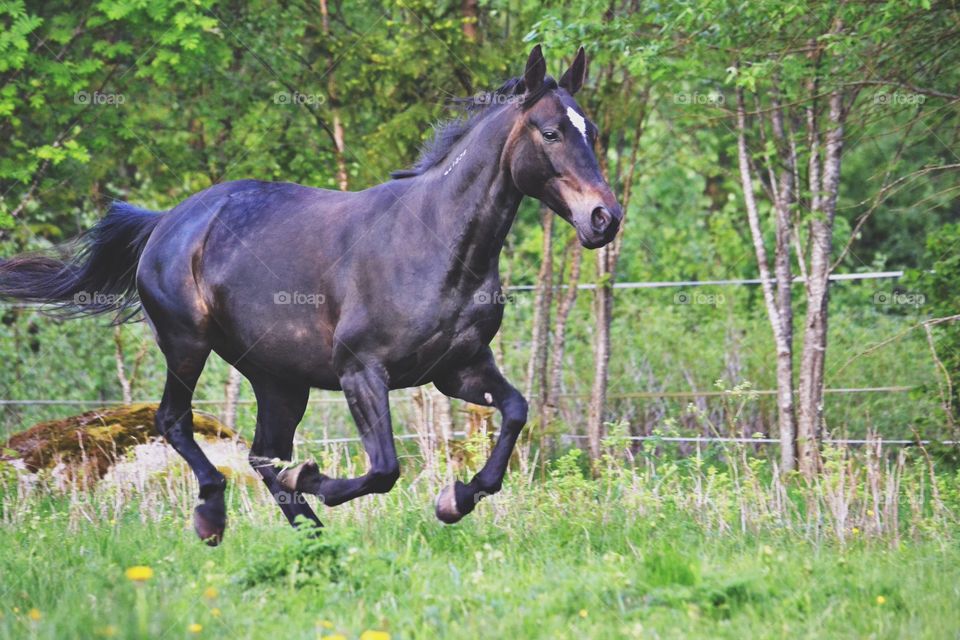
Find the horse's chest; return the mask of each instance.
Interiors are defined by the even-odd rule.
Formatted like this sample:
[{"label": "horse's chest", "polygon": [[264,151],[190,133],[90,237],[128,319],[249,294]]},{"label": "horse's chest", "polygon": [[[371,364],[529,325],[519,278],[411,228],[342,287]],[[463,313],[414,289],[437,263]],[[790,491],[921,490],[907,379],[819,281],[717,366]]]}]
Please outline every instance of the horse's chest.
[{"label": "horse's chest", "polygon": [[499,329],[503,314],[502,300],[491,294],[478,294],[456,305],[438,305],[429,319],[422,317],[412,324],[420,328],[407,333],[410,339],[403,348],[395,352],[388,367],[395,378],[401,380],[418,379],[445,368],[469,361],[480,349],[491,341]]},{"label": "horse's chest", "polygon": [[481,346],[488,343],[499,329],[503,315],[503,303],[497,295],[486,292],[479,292],[458,304],[445,308],[438,315],[434,330],[429,336],[423,336],[424,341],[445,349],[457,349],[462,347]]}]

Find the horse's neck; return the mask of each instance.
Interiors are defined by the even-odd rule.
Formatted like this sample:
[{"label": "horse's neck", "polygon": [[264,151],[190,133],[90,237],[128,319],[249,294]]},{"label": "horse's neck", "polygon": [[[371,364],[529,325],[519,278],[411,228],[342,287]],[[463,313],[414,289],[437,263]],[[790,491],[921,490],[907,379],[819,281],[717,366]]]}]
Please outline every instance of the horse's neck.
[{"label": "horse's neck", "polygon": [[485,280],[497,267],[498,259],[508,232],[515,218],[522,196],[513,183],[508,170],[500,164],[512,123],[509,113],[491,115],[491,120],[482,122],[453,148],[433,178],[431,186],[443,201],[438,203],[437,210],[440,217],[437,221],[438,234],[450,249],[451,271],[466,281]]}]

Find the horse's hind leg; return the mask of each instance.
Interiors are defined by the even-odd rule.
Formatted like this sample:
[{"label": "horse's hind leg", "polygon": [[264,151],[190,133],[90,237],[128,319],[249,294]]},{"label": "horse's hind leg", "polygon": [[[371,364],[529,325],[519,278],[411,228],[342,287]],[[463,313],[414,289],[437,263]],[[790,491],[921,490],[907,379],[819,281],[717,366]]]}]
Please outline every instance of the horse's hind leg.
[{"label": "horse's hind leg", "polygon": [[278,470],[275,465],[275,459],[290,460],[293,452],[293,442],[296,429],[304,414],[309,394],[309,388],[292,383],[284,383],[270,378],[255,376],[250,378],[257,398],[257,421],[254,439],[249,458],[252,466],[260,476],[291,525],[297,526],[297,516],[303,516],[320,528],[321,523],[301,492],[285,488],[278,480]]},{"label": "horse's hind leg", "polygon": [[194,439],[191,401],[198,380],[211,349],[202,341],[179,337],[174,340],[159,339],[166,358],[168,371],[162,400],[156,414],[156,429],[186,461],[196,476],[200,487],[199,494],[200,502],[195,509],[194,518],[195,529],[200,538],[212,546],[218,545],[222,538],[226,523],[224,496],[226,479],[209,460]]}]

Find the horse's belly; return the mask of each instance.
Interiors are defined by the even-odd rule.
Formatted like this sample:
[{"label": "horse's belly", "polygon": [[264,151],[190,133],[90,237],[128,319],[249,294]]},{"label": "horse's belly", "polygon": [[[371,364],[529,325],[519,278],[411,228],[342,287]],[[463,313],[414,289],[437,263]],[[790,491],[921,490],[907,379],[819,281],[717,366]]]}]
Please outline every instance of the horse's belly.
[{"label": "horse's belly", "polygon": [[325,323],[317,323],[316,318],[274,311],[271,315],[263,316],[250,309],[244,318],[225,318],[221,315],[217,320],[222,329],[220,342],[215,347],[217,352],[243,372],[259,372],[324,389],[339,389],[339,380],[333,368],[332,333]]}]

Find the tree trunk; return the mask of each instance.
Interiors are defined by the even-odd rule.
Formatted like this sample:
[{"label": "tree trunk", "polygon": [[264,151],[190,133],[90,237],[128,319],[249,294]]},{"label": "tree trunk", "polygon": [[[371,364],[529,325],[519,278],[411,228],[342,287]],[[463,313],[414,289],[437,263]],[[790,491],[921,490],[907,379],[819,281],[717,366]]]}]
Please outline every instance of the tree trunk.
[{"label": "tree trunk", "polygon": [[[777,307],[781,334],[780,341],[783,348],[778,348],[777,363],[778,407],[778,423],[781,448],[781,471],[786,472],[794,470],[797,462],[796,443],[796,416],[794,400],[793,345],[793,327],[791,251],[791,241],[793,234],[793,223],[790,209],[796,205],[795,177],[797,173],[796,147],[788,142],[784,126],[783,110],[777,89],[774,94],[774,108],[771,114],[772,129],[780,157],[776,163],[770,161],[771,188],[774,194],[776,218],[774,269],[777,283]],[[782,166],[779,179],[776,175],[776,165]]]},{"label": "tree trunk", "polygon": [[525,390],[533,410],[532,414],[541,420],[546,397],[546,383],[547,353],[549,341],[549,331],[553,289],[553,263],[552,259],[553,231],[553,212],[544,206],[540,208],[543,228],[543,260],[538,274],[531,343],[531,354],[527,370]]},{"label": "tree trunk", "polygon": [[232,366],[229,368],[228,379],[225,388],[225,401],[223,411],[222,420],[223,424],[232,430],[236,431],[236,421],[239,391],[242,378],[240,372]]},{"label": "tree trunk", "polygon": [[[501,263],[503,266],[503,271],[501,280],[502,284],[502,288],[505,292],[512,286],[513,278],[512,266],[513,264],[513,253],[511,249],[511,245],[507,242],[505,255],[501,256]],[[496,344],[494,350],[494,358],[496,363],[501,370],[504,368],[506,350],[505,341],[505,332],[501,330],[497,332],[496,339]]]},{"label": "tree trunk", "polygon": [[[348,191],[349,184],[345,154],[344,129],[341,118],[336,89],[335,74],[333,68],[335,61],[332,55],[328,55],[326,72],[327,82],[327,101],[330,106],[332,123],[335,157],[337,168],[337,180],[338,188],[342,191]],[[328,39],[330,32],[327,0],[319,0],[321,13],[323,35]]]},{"label": "tree trunk", "polygon": [[842,94],[834,90],[829,99],[829,129],[826,133],[822,182],[814,196],[819,208],[814,209],[810,224],[810,258],[807,286],[807,312],[804,331],[804,341],[800,367],[798,440],[801,472],[812,476],[819,468],[819,444],[823,423],[824,364],[827,345],[828,324],[829,281],[833,244],[833,226],[839,187],[844,135]]},{"label": "tree trunk", "polygon": [[[601,134],[597,157],[603,174],[607,175],[609,184],[616,186],[622,193],[620,200],[623,216],[618,234],[611,243],[597,251],[597,285],[594,298],[596,332],[594,338],[594,375],[589,406],[587,430],[589,452],[593,461],[599,459],[601,443],[604,433],[603,422],[608,380],[610,352],[610,336],[613,308],[613,284],[616,278],[616,270],[626,227],[634,176],[638,161],[639,145],[643,134],[650,89],[649,84],[639,92],[632,131],[625,121],[617,125],[616,170],[611,172],[608,164],[611,136]],[[629,157],[624,152],[628,140],[628,132],[633,134]],[[612,113],[608,108],[602,121],[607,124],[613,121]],[[632,82],[628,80],[622,88],[627,92],[632,91]]]},{"label": "tree trunk", "polygon": [[462,29],[465,37],[472,42],[477,42],[478,35],[479,4],[478,0],[462,0],[461,6],[462,16],[464,18]]},{"label": "tree trunk", "polygon": [[568,319],[577,297],[582,259],[582,247],[575,236],[571,240],[568,250],[570,266],[570,273],[566,283],[566,288],[557,308],[557,317],[553,334],[552,348],[550,357],[548,386],[544,411],[544,426],[548,426],[552,421],[557,410],[562,386],[563,364],[565,349],[566,328]]},{"label": "tree trunk", "polygon": [[123,402],[124,406],[132,404],[132,382],[127,374],[124,359],[124,348],[121,330],[121,326],[117,325],[114,331],[115,353],[115,359],[118,379],[121,386]]},{"label": "tree trunk", "polygon": [[592,460],[600,459],[601,443],[604,433],[603,426],[604,410],[606,399],[610,352],[610,335],[613,305],[613,285],[616,245],[612,243],[596,251],[598,279],[594,302],[595,314],[594,324],[596,328],[594,343],[594,375],[589,408],[587,431],[589,452]]},{"label": "tree trunk", "polygon": [[[773,334],[776,351],[776,364],[779,438],[781,446],[781,467],[784,472],[795,469],[796,455],[795,443],[796,427],[793,394],[792,310],[791,286],[792,282],[789,260],[790,229],[789,224],[789,210],[786,206],[778,207],[775,257],[776,281],[772,278],[754,191],[754,182],[746,140],[746,118],[742,88],[737,88],[737,119],[738,161],[745,206],[757,261],[768,318]],[[775,182],[772,189],[778,189]]]}]

